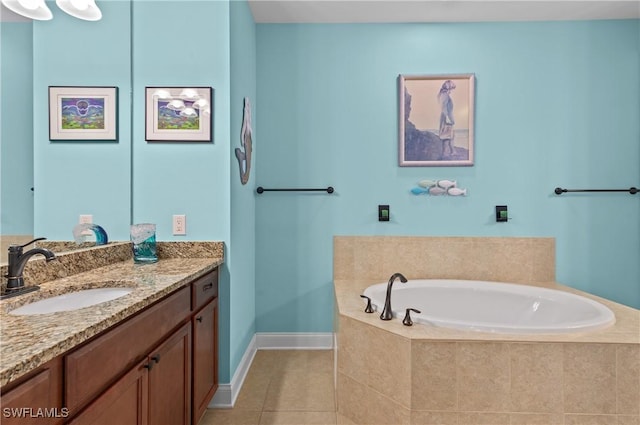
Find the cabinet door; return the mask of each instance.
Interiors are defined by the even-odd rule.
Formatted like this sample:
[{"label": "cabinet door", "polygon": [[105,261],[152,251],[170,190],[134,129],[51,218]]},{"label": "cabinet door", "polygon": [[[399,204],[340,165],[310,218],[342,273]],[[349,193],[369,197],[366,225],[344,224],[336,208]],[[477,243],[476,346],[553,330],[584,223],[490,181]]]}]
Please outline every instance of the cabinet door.
[{"label": "cabinet door", "polygon": [[127,373],[87,407],[81,414],[68,423],[74,425],[145,425],[149,424],[147,416],[148,398],[148,361],[146,358]]},{"label": "cabinet door", "polygon": [[2,416],[1,421],[3,425],[21,424],[19,425],[37,424],[48,425],[61,423],[68,413],[66,409],[62,409],[62,387],[61,360],[57,358],[47,363],[34,372],[33,376],[27,379],[12,389],[2,393]]},{"label": "cabinet door", "polygon": [[191,328],[190,323],[186,323],[169,337],[166,341],[150,354],[150,361],[153,366],[149,371],[149,423],[155,425],[189,425],[191,418],[190,404],[191,370]]},{"label": "cabinet door", "polygon": [[193,403],[193,424],[196,425],[204,413],[217,388],[218,382],[218,363],[217,359],[218,355],[218,341],[217,337],[218,319],[217,298],[210,302],[198,312],[194,316],[192,320],[193,328],[193,391],[192,395]]}]

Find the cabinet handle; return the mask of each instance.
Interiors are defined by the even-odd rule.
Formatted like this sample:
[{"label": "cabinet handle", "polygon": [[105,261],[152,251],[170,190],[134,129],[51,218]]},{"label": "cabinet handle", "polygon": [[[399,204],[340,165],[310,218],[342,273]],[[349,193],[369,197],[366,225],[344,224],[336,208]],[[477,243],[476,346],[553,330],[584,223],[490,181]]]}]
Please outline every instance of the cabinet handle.
[{"label": "cabinet handle", "polygon": [[213,283],[210,283],[203,286],[203,292],[205,292],[210,289],[212,289],[213,285]]},{"label": "cabinet handle", "polygon": [[204,317],[200,316],[195,319],[199,322],[202,322],[203,318]]},{"label": "cabinet handle", "polygon": [[152,369],[153,365],[153,363],[147,363],[149,364],[145,364],[143,367],[150,371]]},{"label": "cabinet handle", "polygon": [[151,360],[154,361],[155,363],[159,363],[160,357],[160,356],[161,355],[157,354],[153,356],[152,355]]}]

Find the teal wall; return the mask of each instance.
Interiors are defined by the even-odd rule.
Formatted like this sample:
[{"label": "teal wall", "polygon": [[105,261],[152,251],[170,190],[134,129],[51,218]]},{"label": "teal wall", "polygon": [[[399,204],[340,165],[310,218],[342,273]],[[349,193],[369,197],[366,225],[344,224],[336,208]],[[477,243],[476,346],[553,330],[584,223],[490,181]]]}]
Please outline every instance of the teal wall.
[{"label": "teal wall", "polygon": [[[553,195],[554,187],[626,187],[640,184],[639,21],[552,22],[547,23],[299,25],[254,24],[246,1],[166,1],[102,2],[102,22],[92,23],[75,20],[53,8],[54,20],[33,25],[35,234],[67,240],[79,214],[92,214],[114,240],[127,240],[130,220],[157,222],[159,240],[219,240],[226,243],[226,260],[220,278],[221,383],[228,383],[255,332],[327,332],[332,330],[332,239],[334,235],[541,236],[557,238],[557,281],[640,308],[640,198],[626,194]],[[476,73],[476,164],[471,167],[403,168],[397,166],[397,74]],[[69,143],[48,141],[48,85],[106,85],[119,87],[119,142]],[[214,143],[147,143],[144,139],[144,86],[203,85],[215,88]],[[242,100],[247,95],[253,102],[254,158],[249,184],[241,186],[234,150],[240,143]],[[416,197],[408,191],[423,178],[455,179],[470,192],[468,197]],[[256,187],[336,187],[336,194],[254,193]],[[187,214],[187,237],[171,236],[171,215]],[[495,205],[508,204],[513,220],[505,224],[493,221]],[[377,222],[377,204],[391,204],[391,222]],[[169,28],[189,28],[189,37],[170,36]]]},{"label": "teal wall", "polygon": [[[0,129],[0,235],[30,235],[33,231],[33,194],[31,190],[33,182],[33,104],[31,100],[33,96],[32,75],[33,65],[32,24],[4,22],[0,28],[0,63],[2,71],[0,75],[0,91],[1,95],[0,118],[2,125]],[[1,258],[7,258],[3,252]]]},{"label": "teal wall", "polygon": [[[309,25],[258,25],[258,130],[261,148],[257,184],[267,187],[335,187],[336,194],[264,194],[256,202],[256,318],[258,331],[330,331],[332,327],[332,236],[337,235],[533,236],[557,238],[557,281],[635,307],[640,308],[640,198],[626,194],[554,195],[553,188],[626,188],[640,185],[639,20],[617,21],[518,23]],[[476,161],[473,167],[398,167],[398,74],[476,73]],[[419,179],[454,179],[469,192],[467,197],[418,197],[409,192]],[[496,224],[494,206],[507,204],[513,221]],[[391,222],[377,222],[377,204],[391,205]]]},{"label": "teal wall", "polygon": [[[231,117],[230,152],[229,159],[231,163],[231,235],[229,249],[231,256],[231,263],[227,262],[229,269],[233,271],[230,289],[230,321],[233,325],[229,330],[230,370],[235,371],[255,333],[255,219],[256,202],[254,193],[257,157],[259,145],[254,132],[251,170],[246,185],[241,184],[239,166],[235,153],[235,148],[241,148],[241,131],[243,119],[244,103],[243,98],[248,97],[252,106],[252,128],[256,129],[256,27],[247,1],[231,1],[230,6],[231,84]],[[230,378],[223,382],[229,382]]]},{"label": "teal wall", "polygon": [[[33,22],[33,104],[34,194],[34,235],[52,240],[73,240],[72,229],[78,222],[79,214],[92,214],[94,222],[105,228],[111,240],[128,240],[131,202],[130,182],[131,178],[131,95],[130,6],[128,2],[119,1],[100,3],[104,18],[97,22],[82,21],[68,15],[53,5],[49,5],[55,17],[49,21]],[[49,141],[48,86],[118,86],[118,142],[73,142]]]}]

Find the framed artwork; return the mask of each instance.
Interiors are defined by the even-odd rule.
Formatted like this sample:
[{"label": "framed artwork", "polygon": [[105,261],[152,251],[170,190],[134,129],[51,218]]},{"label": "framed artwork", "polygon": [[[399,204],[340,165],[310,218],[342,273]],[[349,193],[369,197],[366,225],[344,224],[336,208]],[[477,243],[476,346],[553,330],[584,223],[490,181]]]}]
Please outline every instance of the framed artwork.
[{"label": "framed artwork", "polygon": [[399,166],[471,166],[474,162],[474,73],[453,75],[413,76],[399,75]]},{"label": "framed artwork", "polygon": [[117,101],[118,87],[95,87],[49,86],[49,139],[53,141],[59,140],[70,141],[116,141],[118,124],[117,109]]},{"label": "framed artwork", "polygon": [[146,141],[201,142],[212,142],[213,113],[212,94],[214,90],[210,87],[146,87],[146,128],[145,137]]}]

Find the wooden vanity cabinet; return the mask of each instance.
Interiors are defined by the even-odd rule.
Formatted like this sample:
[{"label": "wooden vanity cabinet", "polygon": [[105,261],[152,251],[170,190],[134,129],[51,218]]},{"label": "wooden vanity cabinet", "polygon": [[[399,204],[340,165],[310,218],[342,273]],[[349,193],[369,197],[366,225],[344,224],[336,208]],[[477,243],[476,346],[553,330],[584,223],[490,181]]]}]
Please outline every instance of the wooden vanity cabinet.
[{"label": "wooden vanity cabinet", "polygon": [[[218,268],[199,278],[97,336],[0,389],[2,397],[1,424],[74,425],[193,425],[200,420],[218,385]],[[33,417],[42,408],[47,408],[51,418]],[[22,418],[8,413],[12,407],[23,413]]]},{"label": "wooden vanity cabinet", "polygon": [[150,353],[90,404],[82,413],[71,421],[70,425],[157,425],[190,425],[191,343],[191,330],[190,323],[186,323],[176,331],[157,348]]},{"label": "wooden vanity cabinet", "polygon": [[55,425],[63,423],[67,412],[63,409],[62,396],[62,365],[61,356],[46,363],[14,383],[2,388],[1,397],[2,414],[0,421],[3,425],[27,425],[31,424],[46,425]]},{"label": "wooden vanity cabinet", "polygon": [[192,411],[192,424],[196,425],[202,417],[218,386],[218,338],[217,334],[218,324],[218,275],[217,270],[194,282],[192,286],[192,308],[194,312],[191,319],[193,339],[193,347],[192,354],[193,358]]}]

